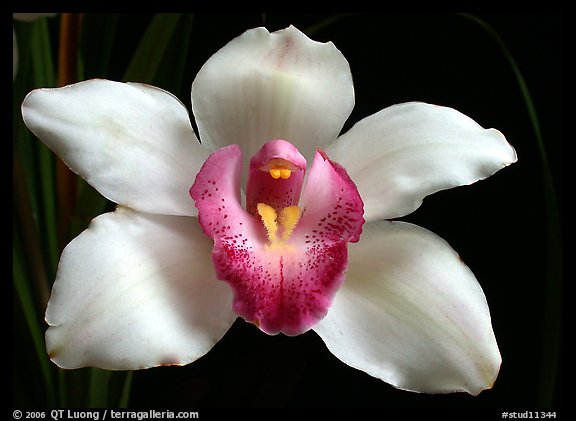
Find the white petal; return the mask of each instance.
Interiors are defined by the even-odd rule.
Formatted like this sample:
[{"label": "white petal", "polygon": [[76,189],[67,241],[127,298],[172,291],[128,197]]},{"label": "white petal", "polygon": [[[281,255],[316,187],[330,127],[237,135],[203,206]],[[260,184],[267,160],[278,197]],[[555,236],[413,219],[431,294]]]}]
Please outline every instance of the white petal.
[{"label": "white petal", "polygon": [[483,291],[472,273],[449,245],[436,235],[420,227],[406,223],[382,221],[365,224],[361,242],[350,246],[349,270],[345,281],[325,319],[314,328],[325,342],[331,352],[347,364],[402,389],[430,393],[465,391],[475,395],[492,386],[498,373],[501,359],[492,328],[489,311]]},{"label": "white petal", "polygon": [[252,29],[233,40],[211,57],[200,70],[192,86],[192,105],[202,142],[209,142],[220,147],[231,144],[240,144],[248,160],[267,141],[277,139],[287,140],[296,146],[307,159],[311,159],[317,147],[322,147],[337,138],[354,105],[354,94],[349,64],[339,50],[331,43],[320,43],[311,40],[293,26],[271,34],[264,28]]},{"label": "white petal", "polygon": [[325,151],[332,159],[343,165],[357,185],[365,205],[365,220],[390,219],[409,214],[420,206],[424,197],[440,190],[473,183],[489,176],[506,166],[516,161],[516,153],[500,132],[494,129],[484,129],[471,119],[454,109],[422,103],[406,103],[389,107],[359,122]]},{"label": "white petal", "polygon": [[188,192],[197,172],[208,155],[208,151],[200,145],[193,132],[186,108],[172,95],[160,89],[145,85],[120,83],[104,80],[91,80],[61,88],[35,90],[26,97],[22,107],[24,120],[29,129],[61,157],[72,170],[84,178],[103,195],[114,202],[145,212],[174,215],[197,215],[196,210]]},{"label": "white petal", "polygon": [[120,207],[117,211],[97,217],[87,229],[67,246],[62,255],[56,280],[46,313],[46,320],[50,326],[46,335],[48,353],[55,363],[63,368],[95,367],[127,370],[174,364],[181,365],[189,363],[204,355],[227,331],[236,317],[231,310],[232,294],[227,284],[216,280],[210,257],[213,242],[203,234],[196,218],[144,214]]}]

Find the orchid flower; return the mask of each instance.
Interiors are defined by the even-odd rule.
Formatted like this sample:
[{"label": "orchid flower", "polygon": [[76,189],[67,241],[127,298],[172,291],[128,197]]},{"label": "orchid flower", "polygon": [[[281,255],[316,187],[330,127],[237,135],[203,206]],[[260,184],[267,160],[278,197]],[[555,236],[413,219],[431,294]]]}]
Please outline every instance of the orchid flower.
[{"label": "orchid flower", "polygon": [[341,130],[355,103],[350,65],[333,43],[315,42],[292,26],[272,34],[263,28],[250,29],[215,53],[202,67],[192,85],[192,108],[201,141],[196,138],[185,106],[166,91],[147,85],[92,79],[62,88],[34,90],[26,98],[22,107],[25,124],[75,171],[118,207],[98,217],[64,249],[46,313],[48,355],[58,366],[69,369],[90,366],[113,370],[132,370],[164,365],[186,365],[206,354],[239,316],[269,334],[298,335],[313,329],[341,361],[401,389],[429,393],[465,391],[475,395],[492,386],[502,363],[485,296],[475,276],[446,242],[425,228],[394,220],[416,210],[428,194],[482,180],[517,160],[515,151],[497,129],[485,129],[453,108],[415,102],[394,105],[363,119],[342,135]]}]

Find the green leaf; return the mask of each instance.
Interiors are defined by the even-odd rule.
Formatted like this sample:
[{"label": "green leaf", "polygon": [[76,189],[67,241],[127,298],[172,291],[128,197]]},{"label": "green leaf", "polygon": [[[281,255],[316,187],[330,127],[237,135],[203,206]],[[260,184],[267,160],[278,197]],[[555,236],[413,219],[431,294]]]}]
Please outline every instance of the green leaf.
[{"label": "green leaf", "polygon": [[[182,89],[182,82],[184,81],[192,28],[194,19],[194,15],[190,14],[184,14],[180,19],[172,37],[172,40],[166,47],[162,62],[158,67],[157,72],[151,81],[154,86],[160,87],[178,96]],[[191,86],[187,86],[188,92]]]},{"label": "green leaf", "polygon": [[[40,142],[35,142],[33,148],[37,156],[38,173],[39,181],[40,205],[38,211],[41,221],[44,249],[47,253],[47,263],[50,276],[54,274],[58,258],[59,251],[57,233],[56,197],[54,156],[50,150]],[[31,75],[34,87],[50,87],[55,86],[55,75],[53,57],[50,41],[50,34],[46,17],[31,24],[32,31],[30,41],[31,67]]]},{"label": "green leaf", "polygon": [[119,17],[117,13],[87,13],[83,17],[80,50],[83,63],[84,74],[81,79],[104,78],[108,76],[108,70],[116,33]]},{"label": "green leaf", "polygon": [[109,382],[111,374],[110,371],[93,368],[90,371],[90,380],[88,390],[87,407],[92,408],[104,408],[109,406],[108,401]]},{"label": "green leaf", "polygon": [[121,408],[128,408],[130,399],[130,394],[133,376],[133,372],[132,371],[128,371],[125,376],[122,391],[119,402],[118,407]]},{"label": "green leaf", "polygon": [[162,61],[167,48],[180,19],[181,14],[167,13],[159,13],[153,17],[137,48],[127,69],[123,79],[126,81],[131,81],[145,83],[151,83],[153,80]]},{"label": "green leaf", "polygon": [[13,272],[14,288],[28,331],[21,331],[15,338],[18,344],[25,343],[29,333],[39,369],[39,381],[46,393],[46,402],[51,406],[57,406],[57,389],[52,366],[45,351],[42,315],[48,298],[49,284],[55,270],[58,252],[56,233],[56,218],[54,172],[54,162],[52,153],[32,136],[23,123],[20,110],[20,105],[26,93],[34,87],[52,87],[55,83],[55,75],[48,18],[42,18],[33,22],[15,23],[18,40],[20,66],[13,88],[13,136],[14,146],[13,167],[14,171]]},{"label": "green leaf", "polygon": [[29,277],[25,269],[24,262],[17,239],[17,234],[14,232],[13,253],[13,282],[32,340],[40,368],[40,374],[46,390],[46,398],[49,406],[56,406],[56,400],[52,375],[45,349],[43,334],[39,326],[37,314],[30,283],[28,282]]}]

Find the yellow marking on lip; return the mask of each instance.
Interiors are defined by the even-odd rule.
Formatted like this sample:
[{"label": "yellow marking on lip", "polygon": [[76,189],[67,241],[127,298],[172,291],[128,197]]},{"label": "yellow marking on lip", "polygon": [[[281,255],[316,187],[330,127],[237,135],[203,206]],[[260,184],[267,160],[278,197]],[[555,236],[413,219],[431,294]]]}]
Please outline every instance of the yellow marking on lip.
[{"label": "yellow marking on lip", "polygon": [[[275,209],[268,205],[263,203],[257,203],[257,211],[261,218],[263,224],[267,231],[267,236],[269,241],[269,245],[274,247],[282,245],[290,238],[301,216],[301,211],[299,207],[295,205],[283,208],[278,215]],[[277,237],[280,230],[280,238]]]},{"label": "yellow marking on lip", "polygon": [[270,206],[263,203],[257,203],[257,211],[260,216],[263,223],[267,231],[268,238],[270,242],[277,242],[277,230],[278,232],[277,215],[275,209]]},{"label": "yellow marking on lip", "polygon": [[288,240],[292,234],[300,218],[301,214],[300,208],[297,206],[289,206],[281,210],[278,223],[282,228],[282,232],[281,236],[284,241]]}]

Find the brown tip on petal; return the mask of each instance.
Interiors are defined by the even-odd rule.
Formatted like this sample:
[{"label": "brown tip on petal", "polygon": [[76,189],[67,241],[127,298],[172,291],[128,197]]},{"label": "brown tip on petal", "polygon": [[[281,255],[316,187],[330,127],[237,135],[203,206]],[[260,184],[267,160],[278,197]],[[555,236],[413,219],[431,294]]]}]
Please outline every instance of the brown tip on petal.
[{"label": "brown tip on petal", "polygon": [[179,361],[179,359],[175,357],[164,358],[159,364],[159,366],[180,366],[187,365]]},{"label": "brown tip on petal", "polygon": [[49,352],[48,351],[48,356],[51,361],[60,367],[60,365],[56,360],[56,359],[59,358],[60,353],[58,348],[57,350],[53,350]]}]

